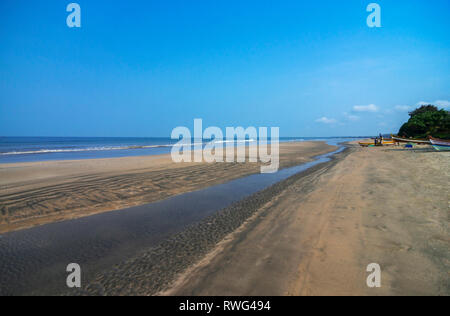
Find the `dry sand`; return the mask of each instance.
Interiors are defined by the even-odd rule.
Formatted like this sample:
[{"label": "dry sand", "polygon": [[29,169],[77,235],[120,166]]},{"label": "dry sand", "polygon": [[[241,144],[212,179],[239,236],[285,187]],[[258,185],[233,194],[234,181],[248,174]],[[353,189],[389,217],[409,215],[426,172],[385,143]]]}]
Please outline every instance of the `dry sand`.
[{"label": "dry sand", "polygon": [[[432,151],[426,148],[412,151],[394,147],[364,148],[350,144],[349,149],[336,155],[332,161],[314,167],[280,182],[237,203],[169,238],[162,243],[100,273],[77,294],[93,295],[450,295],[449,274],[450,268],[449,205],[450,153]],[[178,182],[186,184],[192,183],[195,176],[201,176],[206,183],[196,183],[192,186],[204,187],[214,181],[224,182],[231,173],[234,177],[257,171],[259,167],[246,164],[193,165],[172,169],[163,168],[144,172],[145,168],[136,168],[135,173],[128,170],[124,177],[134,185],[158,173],[159,184],[163,177],[179,171]],[[281,157],[284,166],[310,158],[298,152],[316,148],[314,155],[330,149],[319,143],[288,145]],[[366,266],[372,262],[381,265],[381,288],[371,289],[366,286]],[[108,176],[96,175],[91,170],[86,180],[104,179],[100,185],[92,186],[97,190],[119,176],[105,172]],[[77,181],[68,181],[68,187]]]},{"label": "dry sand", "polygon": [[[291,181],[285,188],[257,210],[247,222],[225,238],[204,257],[178,276],[168,289],[158,294],[162,295],[450,295],[449,275],[450,271],[449,189],[450,171],[450,153],[430,151],[426,148],[412,151],[394,147],[361,148],[354,145],[345,153],[339,154],[340,158]],[[367,273],[366,268],[369,263],[378,263],[381,267],[381,288],[368,288],[366,284]]]},{"label": "dry sand", "polygon": [[[26,228],[51,222],[81,217],[107,211],[116,210],[157,201],[175,195],[196,190],[251,174],[258,173],[261,165],[254,163],[183,163],[177,164],[172,162],[170,155],[153,156],[69,161],[54,161],[10,164],[0,164],[0,233]],[[320,142],[306,142],[302,143],[280,143],[280,168],[288,167],[313,160],[312,157],[331,151],[336,148]]]}]

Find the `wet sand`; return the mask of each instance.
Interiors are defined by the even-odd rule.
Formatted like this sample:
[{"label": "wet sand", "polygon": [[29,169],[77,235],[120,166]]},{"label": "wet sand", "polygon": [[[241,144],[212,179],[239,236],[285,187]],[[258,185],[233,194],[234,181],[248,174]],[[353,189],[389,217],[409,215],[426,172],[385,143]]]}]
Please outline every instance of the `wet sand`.
[{"label": "wet sand", "polygon": [[[114,260],[109,261],[79,290],[68,290],[56,294],[79,295],[421,295],[450,295],[449,276],[450,267],[449,204],[450,153],[441,153],[425,149],[412,151],[393,147],[367,148],[351,145],[348,149],[334,156],[332,161],[317,165],[250,196],[172,235],[153,246],[144,247],[137,253],[128,253],[125,260],[113,265]],[[382,272],[382,288],[370,290],[366,285],[367,265],[373,262],[380,264]]]},{"label": "wet sand", "polygon": [[[0,295],[48,295],[63,294],[67,289],[64,282],[66,275],[65,268],[69,262],[77,262],[82,268],[84,284],[91,284],[98,274],[111,269],[117,271],[117,266],[129,259],[158,248],[172,235],[169,240],[179,240],[176,234],[184,235],[193,228],[199,227],[198,223],[221,209],[289,176],[307,168],[312,162],[289,168],[285,168],[274,174],[256,174],[196,191],[178,195],[161,201],[125,209],[34,227],[0,235]],[[243,213],[233,218],[228,218],[221,227],[212,226],[201,231],[207,233],[203,238],[212,245],[220,239],[211,238],[211,233],[216,237],[223,236],[223,232],[229,232],[230,223],[240,225]],[[123,284],[120,279],[114,278],[104,286],[102,293],[112,293],[111,284]],[[173,260],[173,244],[163,254],[166,259]],[[124,276],[135,275],[136,271],[131,267],[122,272]],[[193,245],[203,242],[202,238],[188,238],[190,244],[194,240]],[[147,280],[157,285],[160,275]],[[92,295],[92,287],[88,286],[82,289]],[[333,149],[336,147],[320,144],[322,149]],[[310,147],[310,144],[298,145],[288,148]],[[191,258],[189,254],[183,258],[185,264]],[[162,277],[165,281],[172,274],[166,273]],[[201,255],[202,251],[192,251],[192,254]],[[171,264],[163,267],[171,269]],[[316,164],[322,161],[314,159]],[[302,159],[296,156],[296,160]]]},{"label": "wet sand", "polygon": [[[55,161],[9,164],[0,164],[0,233],[11,231],[63,220],[78,218],[89,215],[141,205],[165,199],[172,196],[197,190],[252,174],[260,173],[260,163],[185,163],[177,164],[172,162],[170,155],[70,161]],[[300,143],[280,143],[280,167],[284,168],[311,161],[313,157],[330,151],[336,148],[321,142],[304,142]]]},{"label": "wet sand", "polygon": [[[250,220],[218,243],[209,253],[178,276],[174,282],[158,295],[450,295],[450,233],[449,226],[450,192],[448,186],[450,178],[450,153],[436,152],[426,148],[411,151],[398,148],[361,148],[355,145],[332,162],[311,170],[303,176],[284,181],[283,189],[258,208]],[[381,267],[381,288],[368,288],[366,284],[367,273],[366,268],[369,263],[378,263]]]}]

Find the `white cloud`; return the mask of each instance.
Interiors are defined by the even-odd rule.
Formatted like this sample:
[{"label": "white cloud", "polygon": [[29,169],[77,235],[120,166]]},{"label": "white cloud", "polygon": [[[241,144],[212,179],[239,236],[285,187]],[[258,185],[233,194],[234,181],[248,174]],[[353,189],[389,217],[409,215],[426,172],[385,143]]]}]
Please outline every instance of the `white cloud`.
[{"label": "white cloud", "polygon": [[318,119],[317,118],[316,122],[321,123],[328,124],[332,124],[337,123],[337,120],[332,118],[323,117]]},{"label": "white cloud", "polygon": [[353,107],[353,111],[358,112],[377,112],[379,111],[379,107],[373,104],[368,104],[370,105],[357,105]]},{"label": "white cloud", "polygon": [[355,115],[349,114],[346,112],[343,113],[347,120],[348,119],[350,121],[357,121],[361,118],[360,117]]},{"label": "white cloud", "polygon": [[438,100],[434,102],[437,106],[445,108],[450,108],[450,101],[446,100]]},{"label": "white cloud", "polygon": [[411,106],[403,105],[398,105],[394,107],[395,110],[401,112],[407,112],[413,109],[412,108]]},{"label": "white cloud", "polygon": [[450,108],[450,101],[446,100],[437,100],[433,102],[431,102],[421,101],[416,104],[417,106],[428,105],[430,104],[435,105],[442,108]]}]

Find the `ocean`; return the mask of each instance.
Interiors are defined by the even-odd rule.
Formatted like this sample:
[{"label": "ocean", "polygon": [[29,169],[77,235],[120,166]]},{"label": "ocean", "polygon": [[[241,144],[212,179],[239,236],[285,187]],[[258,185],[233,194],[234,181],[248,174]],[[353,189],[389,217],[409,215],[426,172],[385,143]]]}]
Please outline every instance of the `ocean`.
[{"label": "ocean", "polygon": [[[170,138],[156,137],[46,137],[0,137],[0,163],[11,163],[56,160],[71,160],[126,157],[131,156],[140,156],[164,154],[170,153],[172,148],[178,141]],[[340,138],[328,137],[282,137],[279,142],[323,140],[345,141],[349,139],[362,138],[364,137],[344,137]],[[238,143],[247,144],[256,141],[250,138],[250,140],[238,141]],[[208,142],[203,139],[203,143]]]}]

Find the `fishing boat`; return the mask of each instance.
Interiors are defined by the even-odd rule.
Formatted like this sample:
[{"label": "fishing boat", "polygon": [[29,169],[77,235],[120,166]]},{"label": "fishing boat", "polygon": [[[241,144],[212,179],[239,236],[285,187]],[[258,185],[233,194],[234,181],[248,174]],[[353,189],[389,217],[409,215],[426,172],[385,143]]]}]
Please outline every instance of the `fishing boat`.
[{"label": "fishing boat", "polygon": [[403,138],[398,136],[394,136],[392,135],[391,137],[393,141],[398,142],[407,143],[424,144],[431,144],[429,140],[419,139],[413,139]]},{"label": "fishing boat", "polygon": [[436,150],[441,151],[450,151],[450,140],[445,140],[434,138],[430,136],[430,141],[432,145]]},{"label": "fishing boat", "polygon": [[392,140],[382,140],[382,142],[375,145],[375,141],[369,142],[359,142],[359,145],[363,147],[382,146],[393,145],[396,143]]}]

